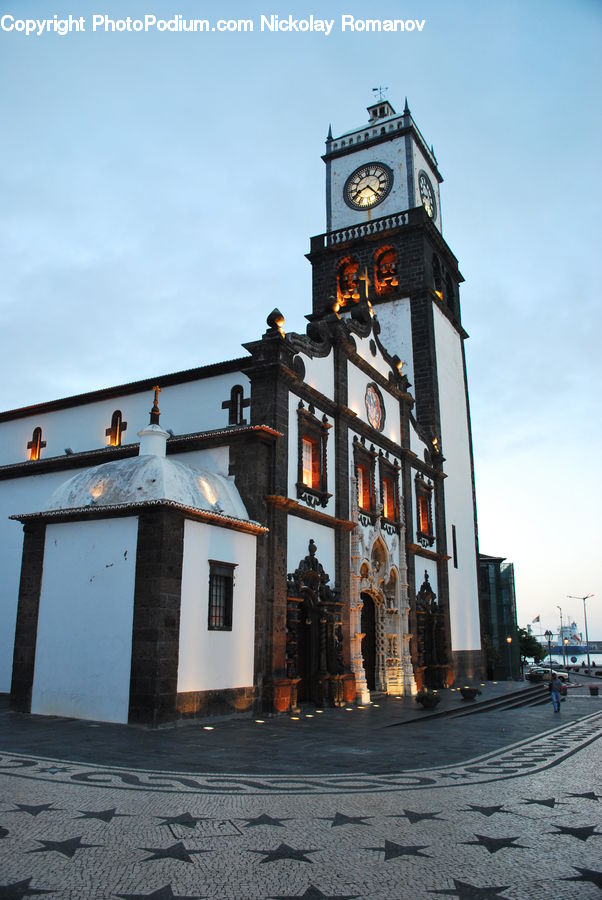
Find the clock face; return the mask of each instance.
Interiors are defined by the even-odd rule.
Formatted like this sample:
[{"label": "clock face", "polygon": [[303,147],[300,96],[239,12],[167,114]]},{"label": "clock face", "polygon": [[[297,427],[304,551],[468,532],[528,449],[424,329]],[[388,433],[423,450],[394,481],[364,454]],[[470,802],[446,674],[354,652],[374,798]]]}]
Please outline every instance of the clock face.
[{"label": "clock face", "polygon": [[347,205],[354,209],[361,210],[371,208],[382,202],[390,192],[393,184],[393,173],[389,167],[382,163],[375,162],[363,166],[355,170],[346,181],[344,189],[344,198]]},{"label": "clock face", "polygon": [[426,211],[430,218],[435,219],[436,217],[436,207],[435,192],[430,180],[425,172],[421,170],[419,173],[418,178],[419,189],[421,200]]},{"label": "clock face", "polygon": [[378,431],[383,431],[385,420],[385,413],[383,400],[379,390],[375,384],[371,383],[367,386],[365,397],[365,404],[368,421],[372,428]]}]

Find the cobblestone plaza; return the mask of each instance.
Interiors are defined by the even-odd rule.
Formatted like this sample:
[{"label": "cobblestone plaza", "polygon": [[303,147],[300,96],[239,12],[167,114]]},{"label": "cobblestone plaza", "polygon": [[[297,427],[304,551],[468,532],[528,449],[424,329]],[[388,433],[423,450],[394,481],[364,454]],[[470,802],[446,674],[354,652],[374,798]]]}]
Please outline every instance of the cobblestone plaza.
[{"label": "cobblestone plaza", "polygon": [[[602,708],[598,699],[579,691],[570,696],[559,718],[552,714],[551,704],[463,717],[418,715],[408,702],[389,699],[369,709],[309,711],[297,719],[231,720],[158,731],[25,716],[2,709],[0,739],[0,899],[43,895],[60,898],[217,898],[235,900],[258,898],[380,898],[384,900],[446,896],[465,898],[594,898],[602,889],[602,783]],[[459,703],[453,694],[441,706]]]}]

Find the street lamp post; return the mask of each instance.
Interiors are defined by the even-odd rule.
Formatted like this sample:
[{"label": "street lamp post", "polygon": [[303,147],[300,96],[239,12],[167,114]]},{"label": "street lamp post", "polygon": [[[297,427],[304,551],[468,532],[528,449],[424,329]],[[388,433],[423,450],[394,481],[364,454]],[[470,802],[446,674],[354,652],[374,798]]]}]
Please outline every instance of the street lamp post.
[{"label": "street lamp post", "polygon": [[583,601],[584,613],[585,628],[586,644],[586,650],[587,656],[588,668],[590,668],[590,662],[589,645],[587,624],[586,605],[586,600],[594,596],[593,594],[589,594],[584,597],[578,597],[570,595],[567,595],[568,598],[573,599],[579,599]]},{"label": "street lamp post", "polygon": [[509,680],[512,680],[512,656],[511,652],[512,640],[512,636],[507,636],[506,640],[508,649],[508,656],[509,676]]},{"label": "street lamp post", "polygon": [[550,669],[551,671],[551,640],[553,636],[552,632],[549,629],[545,631],[544,636],[547,640],[548,644],[548,653],[549,659]]},{"label": "street lamp post", "polygon": [[566,669],[568,668],[568,664],[567,647],[569,643],[568,637],[563,637],[563,658],[564,668]]}]

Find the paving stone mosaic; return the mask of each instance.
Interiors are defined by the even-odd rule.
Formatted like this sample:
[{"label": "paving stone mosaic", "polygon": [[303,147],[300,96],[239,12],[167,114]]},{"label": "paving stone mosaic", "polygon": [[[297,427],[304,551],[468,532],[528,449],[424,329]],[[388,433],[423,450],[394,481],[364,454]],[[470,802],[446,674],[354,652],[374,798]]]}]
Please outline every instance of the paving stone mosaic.
[{"label": "paving stone mosaic", "polygon": [[[569,723],[459,763],[373,775],[369,773],[287,775],[170,772],[83,763],[10,752],[0,752],[0,899],[42,896],[70,900],[210,898],[214,900],[359,900],[419,900],[436,896],[522,900],[584,900],[601,896],[602,876],[602,712],[593,711]],[[445,742],[444,722],[439,734]]]}]

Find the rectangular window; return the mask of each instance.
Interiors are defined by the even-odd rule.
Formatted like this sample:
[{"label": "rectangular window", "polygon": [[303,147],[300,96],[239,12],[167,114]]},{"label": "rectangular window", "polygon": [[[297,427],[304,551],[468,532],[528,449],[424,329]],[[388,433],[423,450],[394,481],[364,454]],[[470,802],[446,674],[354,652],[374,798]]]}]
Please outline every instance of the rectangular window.
[{"label": "rectangular window", "polygon": [[331,425],[325,413],[320,420],[316,414],[312,403],[306,408],[303,401],[299,401],[298,410],[298,463],[296,488],[297,492],[297,498],[303,501],[312,508],[318,505],[326,507],[331,496],[328,492],[327,481],[327,447],[328,435]]},{"label": "rectangular window", "polygon": [[302,483],[307,486],[315,489],[319,489],[320,483],[320,470],[319,449],[318,442],[306,437],[302,438]]},{"label": "rectangular window", "polygon": [[370,474],[369,467],[358,463],[357,470],[358,505],[358,506],[365,511],[371,511],[370,488]]},{"label": "rectangular window", "polygon": [[394,484],[390,479],[385,477],[382,483],[383,495],[382,499],[383,505],[383,513],[384,517],[390,520],[396,520]]},{"label": "rectangular window", "polygon": [[458,568],[457,548],[456,537],[456,526],[452,523],[452,542],[453,562],[454,568]]},{"label": "rectangular window", "polygon": [[232,631],[233,592],[235,564],[214,561],[210,560],[208,619],[208,630]]},{"label": "rectangular window", "polygon": [[418,516],[419,532],[424,535],[431,535],[430,512],[430,498],[423,494],[418,495]]}]

